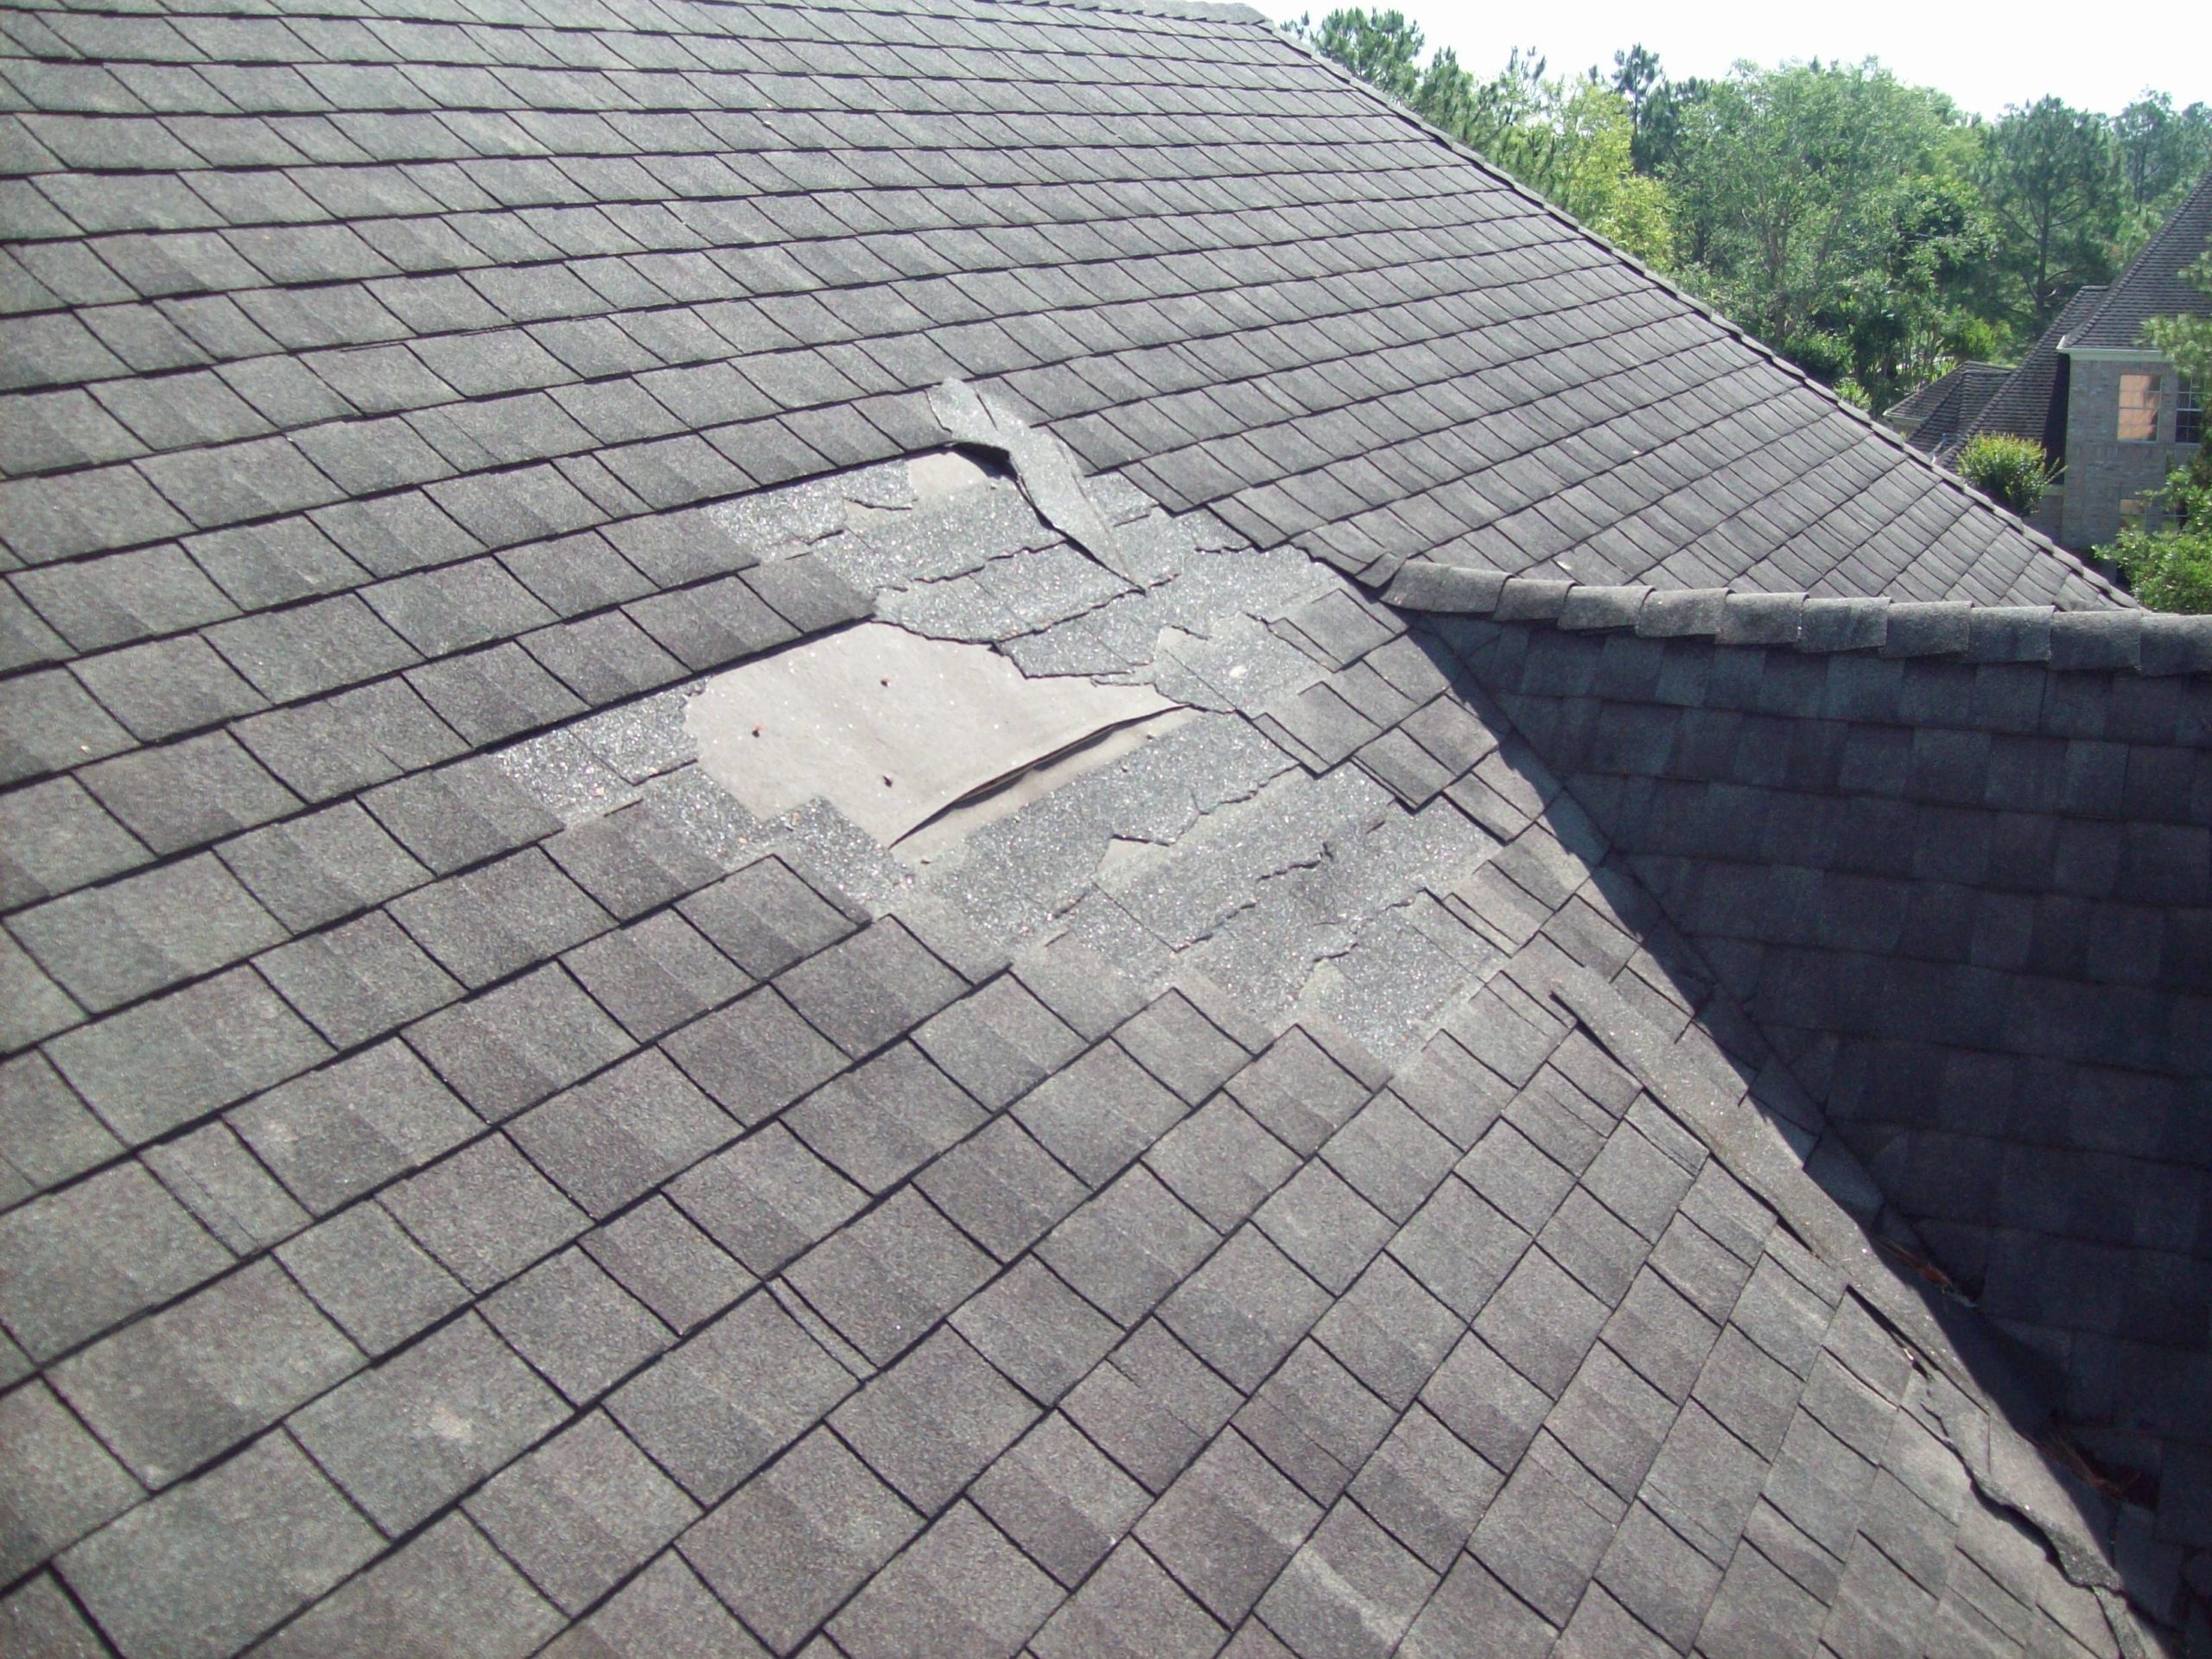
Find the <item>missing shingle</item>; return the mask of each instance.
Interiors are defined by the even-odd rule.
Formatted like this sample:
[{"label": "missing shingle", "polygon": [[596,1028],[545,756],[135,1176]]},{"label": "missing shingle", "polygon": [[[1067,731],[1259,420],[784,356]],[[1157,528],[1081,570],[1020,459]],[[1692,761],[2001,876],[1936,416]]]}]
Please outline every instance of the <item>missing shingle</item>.
[{"label": "missing shingle", "polygon": [[1165,714],[1176,706],[1147,687],[1103,684],[1084,677],[1030,678],[988,647],[927,639],[887,624],[868,623],[804,641],[715,677],[687,710],[686,723],[699,742],[702,766],[757,817],[771,817],[815,799],[824,800],[887,847],[947,809],[1118,727]]}]

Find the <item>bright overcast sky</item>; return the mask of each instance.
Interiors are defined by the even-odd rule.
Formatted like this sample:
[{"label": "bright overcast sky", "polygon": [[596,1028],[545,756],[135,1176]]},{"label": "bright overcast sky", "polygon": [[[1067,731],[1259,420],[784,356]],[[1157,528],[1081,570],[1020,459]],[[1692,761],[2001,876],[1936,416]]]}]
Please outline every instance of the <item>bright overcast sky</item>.
[{"label": "bright overcast sky", "polygon": [[[1500,6],[1489,0],[1381,0],[1396,5],[1421,26],[1433,45],[1453,47],[1464,65],[1480,77],[1496,72],[1514,46],[1538,48],[1554,73],[1579,73],[1595,62],[1610,71],[1613,52],[1640,41],[1656,53],[1669,76],[1719,75],[1739,57],[1770,65],[1788,59],[1878,57],[1904,79],[1938,87],[1968,111],[1995,117],[2006,105],[2053,92],[2073,104],[2112,114],[2148,86],[2171,92],[2178,104],[2212,99],[2212,8],[2202,0],[2145,0],[2105,11],[2029,5],[1967,6],[1935,0],[1874,0],[1653,6],[1645,0],[1578,0],[1556,7]],[[1274,3],[1283,16],[1305,10]],[[1314,4],[1316,20],[1332,7]]]}]

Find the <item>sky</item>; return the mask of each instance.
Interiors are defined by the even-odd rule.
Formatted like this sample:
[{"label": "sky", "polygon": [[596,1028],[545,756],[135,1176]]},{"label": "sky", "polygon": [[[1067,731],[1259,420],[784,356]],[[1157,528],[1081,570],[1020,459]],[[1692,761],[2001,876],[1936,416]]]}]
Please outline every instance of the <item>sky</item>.
[{"label": "sky", "polygon": [[[2149,86],[2171,92],[2178,104],[2212,99],[2212,8],[2202,0],[2143,0],[2107,12],[2115,27],[2093,27],[2090,13],[2044,3],[1999,7],[1940,3],[1940,0],[1844,0],[1844,3],[1710,3],[1654,7],[1646,0],[1578,0],[1558,8],[1500,6],[1489,0],[1379,0],[1397,6],[1422,27],[1433,45],[1454,47],[1464,66],[1483,78],[1502,67],[1511,48],[1534,46],[1548,59],[1550,73],[1575,73],[1596,62],[1610,72],[1613,53],[1639,41],[1656,53],[1670,78],[1721,74],[1738,57],[1770,65],[1788,59],[1878,57],[1903,79],[1938,87],[1965,110],[1994,118],[2005,106],[2053,93],[2078,106],[2114,113]],[[1332,7],[1322,3],[1310,8],[1316,20]]]}]

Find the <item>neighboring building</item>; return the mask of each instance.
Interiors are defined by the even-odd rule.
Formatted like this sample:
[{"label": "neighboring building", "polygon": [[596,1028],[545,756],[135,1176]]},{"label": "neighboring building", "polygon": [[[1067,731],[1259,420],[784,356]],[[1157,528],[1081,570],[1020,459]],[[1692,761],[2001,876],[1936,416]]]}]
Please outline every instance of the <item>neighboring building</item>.
[{"label": "neighboring building", "polygon": [[[2082,289],[1967,430],[2012,433],[2040,442],[2063,466],[2031,522],[2068,548],[2082,553],[2111,541],[2124,524],[2156,522],[2166,475],[2192,458],[2202,439],[2205,388],[2192,385],[2171,361],[2143,343],[2143,324],[2155,316],[2212,314],[2212,298],[2181,274],[2212,245],[2212,173],[2209,175],[2113,284]],[[1950,460],[1956,449],[1935,451]]]},{"label": "neighboring building", "polygon": [[2143,1655],[2203,1626],[2212,1573],[2212,619],[2157,615],[1798,372],[1245,9],[1119,0],[293,0],[253,8],[88,1],[1,15],[0,759],[0,1654],[210,1659],[1189,1659]]},{"label": "neighboring building", "polygon": [[2013,373],[2007,366],[1978,362],[1961,363],[1883,412],[1878,418],[1923,453],[1937,454],[1955,446],[1980,416],[1992,397]]}]

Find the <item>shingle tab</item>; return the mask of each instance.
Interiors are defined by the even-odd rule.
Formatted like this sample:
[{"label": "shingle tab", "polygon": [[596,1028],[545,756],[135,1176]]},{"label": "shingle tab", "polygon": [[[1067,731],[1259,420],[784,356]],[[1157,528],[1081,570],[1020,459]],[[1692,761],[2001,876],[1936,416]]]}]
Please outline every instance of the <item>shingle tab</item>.
[{"label": "shingle tab", "polygon": [[[238,1443],[358,1369],[363,1361],[356,1350],[274,1264],[264,1259],[149,1319],[128,1326],[57,1368],[54,1379],[61,1391],[142,1479],[156,1490]],[[239,1359],[217,1376],[206,1376],[197,1358],[217,1341],[235,1344]]]},{"label": "shingle tab", "polygon": [[268,1436],[194,1482],[176,1487],[71,1553],[62,1567],[67,1580],[100,1622],[129,1649],[215,1654],[232,1651],[336,1584],[374,1556],[376,1535],[289,1438],[280,1433]]},{"label": "shingle tab", "polygon": [[426,1518],[454,1496],[498,1467],[560,1421],[559,1400],[472,1313],[447,1326],[299,1414],[294,1427],[303,1445],[387,1534],[397,1535]]},{"label": "shingle tab", "polygon": [[683,1547],[686,1557],[724,1599],[780,1652],[789,1652],[855,1587],[892,1557],[918,1528],[919,1519],[830,1432],[819,1429],[685,1535]]},{"label": "shingle tab", "polygon": [[853,1377],[767,1297],[757,1294],[692,1337],[613,1395],[608,1410],[657,1462],[702,1503],[717,1500],[815,1423],[855,1387]]}]

